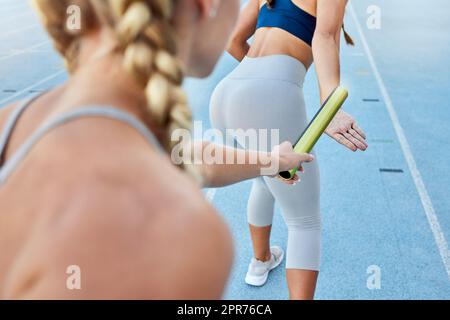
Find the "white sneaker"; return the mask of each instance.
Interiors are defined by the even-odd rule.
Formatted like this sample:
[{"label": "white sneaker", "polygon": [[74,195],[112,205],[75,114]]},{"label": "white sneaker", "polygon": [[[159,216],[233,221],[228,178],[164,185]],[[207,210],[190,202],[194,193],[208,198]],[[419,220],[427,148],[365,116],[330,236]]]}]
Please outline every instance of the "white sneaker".
[{"label": "white sneaker", "polygon": [[269,272],[279,266],[283,260],[284,254],[283,250],[277,246],[273,246],[270,248],[271,254],[271,258],[268,262],[264,262],[254,259],[253,257],[250,264],[245,278],[245,282],[250,285],[255,286],[262,286],[266,283],[268,278]]}]

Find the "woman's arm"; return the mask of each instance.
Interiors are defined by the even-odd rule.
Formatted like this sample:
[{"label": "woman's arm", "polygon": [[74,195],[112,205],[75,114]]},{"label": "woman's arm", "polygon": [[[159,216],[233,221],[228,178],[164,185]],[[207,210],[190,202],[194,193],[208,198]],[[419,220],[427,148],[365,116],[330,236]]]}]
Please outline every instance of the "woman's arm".
[{"label": "woman's arm", "polygon": [[[340,59],[339,55],[340,43],[340,32],[343,22],[347,0],[317,0],[317,25],[313,40],[312,47],[317,76],[318,78],[321,102],[323,103],[335,88],[340,85]],[[366,150],[368,146],[365,140],[366,138],[365,134],[358,126],[355,120],[348,114],[341,109],[326,131],[327,134],[341,144],[353,151],[362,150]]]},{"label": "woman's arm", "polygon": [[[285,142],[278,146],[270,153],[244,150],[232,148],[207,142],[196,142],[194,147],[198,150],[202,150],[202,162],[200,169],[204,178],[204,187],[211,187],[215,188],[233,184],[242,181],[262,176],[277,176],[279,172],[290,170],[296,168],[300,168],[300,172],[304,172],[301,163],[314,161],[314,156],[307,154],[298,154],[293,151],[293,147],[289,142]],[[292,181],[284,181],[288,184],[294,184],[300,180],[297,175]],[[209,156],[214,159],[208,159]]]},{"label": "woman's arm", "polygon": [[247,54],[250,47],[247,41],[252,37],[256,30],[257,20],[260,8],[259,0],[249,0],[239,17],[239,19],[235,29],[233,32],[228,45],[227,52],[239,61],[242,61]]},{"label": "woman's arm", "polygon": [[317,0],[317,24],[315,33],[313,38],[312,47],[317,76],[318,76],[321,101],[323,103],[328,96],[340,83],[339,39],[335,35],[341,31],[347,0]]}]

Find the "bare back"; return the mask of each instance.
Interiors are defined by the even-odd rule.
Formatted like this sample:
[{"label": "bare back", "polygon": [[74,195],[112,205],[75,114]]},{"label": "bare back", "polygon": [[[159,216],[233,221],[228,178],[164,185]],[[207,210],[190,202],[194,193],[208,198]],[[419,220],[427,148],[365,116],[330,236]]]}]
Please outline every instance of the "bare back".
[{"label": "bare back", "polygon": [[[196,185],[170,163],[170,159],[151,147],[134,129],[122,123],[108,119],[87,118],[69,123],[54,130],[41,140],[0,190],[0,298],[133,298],[137,299],[164,298],[220,298],[228,272],[231,250],[229,236],[223,223],[204,198]],[[4,162],[8,160],[45,119],[80,107],[60,102],[72,100],[66,98],[79,91],[59,88],[38,99],[21,117],[12,135]],[[83,273],[83,290],[70,291],[66,288],[67,268],[71,265],[79,265]],[[228,254],[217,259],[217,269],[199,267],[200,256],[213,254],[215,250]],[[0,110],[0,130],[16,106],[16,104]],[[141,117],[137,110],[130,106],[127,111]],[[211,253],[211,240],[216,246]]]},{"label": "bare back", "polygon": [[[261,28],[256,30],[252,44],[248,53],[248,56],[253,57],[257,57],[278,54],[282,54],[291,56],[299,60],[308,68],[309,68],[313,61],[313,57],[311,47],[301,40],[283,30],[276,28]],[[317,0],[291,0],[294,4],[303,10],[316,17]],[[266,4],[266,0],[258,0],[261,9]]]}]

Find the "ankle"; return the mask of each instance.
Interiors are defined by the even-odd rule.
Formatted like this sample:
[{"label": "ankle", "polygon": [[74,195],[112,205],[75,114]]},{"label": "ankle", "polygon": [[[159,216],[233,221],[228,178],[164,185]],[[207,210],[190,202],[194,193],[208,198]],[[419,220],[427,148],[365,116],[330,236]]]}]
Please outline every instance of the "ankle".
[{"label": "ankle", "polygon": [[271,260],[272,256],[271,252],[269,251],[271,250],[267,251],[258,255],[255,255],[255,259],[262,262],[266,262]]}]

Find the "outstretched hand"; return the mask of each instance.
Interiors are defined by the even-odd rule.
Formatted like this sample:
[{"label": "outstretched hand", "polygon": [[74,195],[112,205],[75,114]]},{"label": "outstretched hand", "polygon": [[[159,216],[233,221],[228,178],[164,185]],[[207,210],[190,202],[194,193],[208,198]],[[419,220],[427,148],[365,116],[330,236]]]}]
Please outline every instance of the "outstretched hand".
[{"label": "outstretched hand", "polygon": [[355,152],[359,149],[359,150],[364,151],[368,148],[368,144],[366,142],[366,136],[363,130],[359,128],[354,118],[342,110],[340,110],[335,117],[328,127],[325,132],[332,138],[349,149]]}]

